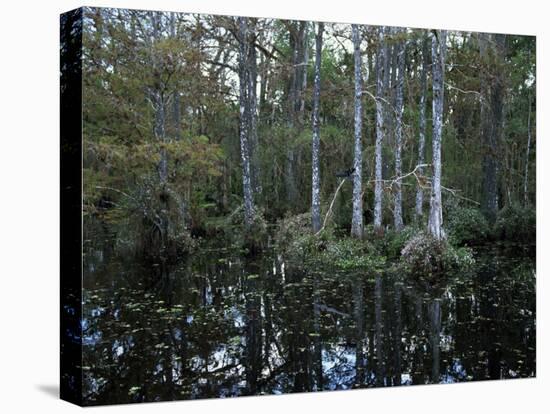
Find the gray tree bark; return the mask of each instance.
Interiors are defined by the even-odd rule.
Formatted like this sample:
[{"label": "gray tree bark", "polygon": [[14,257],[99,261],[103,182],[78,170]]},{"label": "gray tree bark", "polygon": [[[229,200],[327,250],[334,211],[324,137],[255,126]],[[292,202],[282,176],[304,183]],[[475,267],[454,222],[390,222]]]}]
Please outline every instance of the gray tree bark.
[{"label": "gray tree bark", "polygon": [[[161,143],[160,156],[158,167],[159,176],[161,184],[166,184],[168,176],[168,157],[166,149],[163,145],[167,141],[165,128],[166,116],[166,111],[165,86],[162,81],[159,72],[161,69],[155,52],[153,49],[152,60],[152,69],[155,77],[154,85],[151,92],[154,112],[154,119],[153,132],[157,141]],[[152,44],[161,39],[161,12],[154,12],[151,14],[152,36]]]},{"label": "gray tree bark", "polygon": [[257,92],[257,56],[255,44],[255,34],[249,27],[248,40],[248,52],[247,61],[248,83],[247,98],[249,129],[249,150],[251,173],[251,178],[254,195],[261,194],[262,190],[261,186],[258,148],[259,142],[258,143],[257,123],[258,117]]},{"label": "gray tree bark", "polygon": [[385,31],[384,27],[380,27],[378,35],[378,45],[376,59],[376,131],[375,154],[375,183],[374,206],[374,229],[379,232],[382,230],[382,198],[383,192],[382,169],[382,145],[385,134],[384,109],[384,97],[386,73],[386,47],[384,39],[384,35]]},{"label": "gray tree bark", "polygon": [[324,27],[324,23],[318,23],[316,38],[315,71],[314,84],[312,122],[313,126],[312,149],[312,224],[313,232],[316,233],[321,229],[321,211],[320,188],[320,168],[319,164],[320,138],[320,124],[319,115],[321,80],[321,66],[322,40]]},{"label": "gray tree bark", "polygon": [[530,157],[531,137],[531,105],[532,107],[531,99],[531,95],[529,92],[528,101],[529,106],[528,110],[527,129],[527,135],[528,137],[526,151],[524,179],[524,205],[528,205],[528,181],[529,161]]},{"label": "gray tree bark", "polygon": [[[426,129],[426,105],[427,83],[427,74],[429,63],[429,58],[428,39],[423,37],[422,42],[422,63],[420,85],[419,119],[419,131],[418,154],[418,165],[421,165],[425,163],[425,151]],[[415,214],[418,221],[420,221],[423,215],[423,208],[424,192],[420,183],[417,183],[417,187],[415,205]],[[424,175],[424,167],[419,167],[418,172],[420,175]]]},{"label": "gray tree bark", "polygon": [[304,32],[303,41],[304,55],[303,60],[304,66],[300,69],[302,69],[302,83],[301,88],[302,94],[301,92],[300,106],[299,111],[302,117],[305,112],[305,92],[307,88],[307,64],[309,60],[309,55],[308,32],[308,25],[306,21],[306,26]]},{"label": "gray tree bark", "polygon": [[[179,91],[177,89],[172,92],[172,113],[173,135],[173,139],[177,141],[181,138],[181,103]],[[176,13],[172,12],[169,15],[170,37],[175,39],[177,36],[177,32]]]},{"label": "gray tree bark", "polygon": [[239,123],[240,147],[242,166],[243,198],[244,198],[244,218],[246,228],[250,228],[254,220],[254,205],[251,179],[251,175],[249,151],[249,128],[250,122],[249,118],[248,91],[250,78],[248,74],[249,50],[250,45],[248,41],[248,19],[244,17],[237,17],[238,31],[239,53],[238,57],[239,73]]},{"label": "gray tree bark", "polygon": [[[402,119],[404,107],[404,101],[403,97],[404,89],[404,75],[405,69],[406,47],[404,41],[401,41],[395,46],[397,51],[397,66],[395,100],[395,108],[396,112],[395,121],[395,150],[394,154],[395,158],[395,176],[399,178],[402,174],[402,161],[401,157],[402,147]],[[402,189],[401,180],[398,179],[395,184],[394,191],[394,227],[396,231],[401,231],[403,228],[402,201]]]},{"label": "gray tree bark", "polygon": [[495,221],[499,206],[498,193],[498,148],[502,137],[504,114],[504,101],[503,96],[504,90],[502,70],[505,42],[505,35],[499,34],[492,35],[480,33],[480,52],[488,69],[482,76],[482,91],[483,99],[481,112],[483,153],[482,210],[491,224]]},{"label": "gray tree bark", "polygon": [[[288,108],[289,113],[288,128],[291,141],[296,131],[301,129],[303,122],[300,110],[301,106],[302,89],[303,81],[303,71],[307,70],[307,63],[305,53],[307,46],[306,38],[307,32],[307,22],[302,21],[288,24],[290,45],[292,52],[292,68],[288,93]],[[287,200],[292,206],[296,200],[297,194],[295,171],[295,167],[297,156],[290,142],[287,152],[285,170],[285,180],[286,184]]]},{"label": "gray tree bark", "polygon": [[361,67],[362,67],[360,46],[361,44],[361,38],[358,25],[352,25],[352,35],[354,47],[355,101],[354,124],[354,161],[353,166],[354,170],[353,177],[353,203],[351,230],[351,235],[357,238],[362,238],[363,234],[363,213],[362,190],[362,78]]},{"label": "gray tree bark", "polygon": [[428,231],[435,239],[440,240],[445,239],[445,234],[443,228],[442,205],[441,184],[441,173],[442,169],[441,160],[441,149],[443,118],[444,92],[444,80],[446,45],[446,31],[434,31],[432,38],[432,57],[433,99],[433,122],[432,145],[433,158],[432,162],[433,168],[432,187],[431,191],[430,208],[428,223]]}]

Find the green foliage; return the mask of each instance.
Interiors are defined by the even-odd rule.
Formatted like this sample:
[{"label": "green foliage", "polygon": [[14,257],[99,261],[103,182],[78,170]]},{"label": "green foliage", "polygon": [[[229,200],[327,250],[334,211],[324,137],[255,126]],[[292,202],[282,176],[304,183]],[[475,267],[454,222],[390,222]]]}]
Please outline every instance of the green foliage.
[{"label": "green foliage", "polygon": [[294,216],[289,216],[279,221],[275,236],[275,241],[277,249],[292,259],[298,261],[303,260],[315,254],[324,248],[323,242],[332,239],[332,233],[329,231],[324,231],[317,237],[312,233],[311,214],[305,213]]},{"label": "green foliage", "polygon": [[467,270],[475,263],[472,252],[469,248],[464,247],[460,248],[455,247],[446,240],[439,241],[428,234],[422,232],[412,237],[406,244],[402,251],[402,262],[405,266],[405,269],[412,275],[434,280],[446,273],[452,273],[463,272]]},{"label": "green foliage", "polygon": [[309,213],[296,216],[288,217],[280,222],[276,238],[277,248],[289,258],[295,266],[312,269],[317,267],[330,268],[336,271],[380,271],[386,261],[385,257],[380,255],[374,245],[368,242],[349,237],[337,237],[330,227],[315,235],[311,232],[311,219]]},{"label": "green foliage", "polygon": [[262,210],[256,210],[252,224],[249,229],[246,228],[244,218],[244,206],[240,205],[230,214],[226,217],[218,217],[208,220],[205,224],[206,236],[213,241],[216,246],[231,247],[239,249],[244,249],[253,252],[257,250],[261,250],[266,246],[268,237],[268,224],[265,218]]},{"label": "green foliage", "polygon": [[[309,31],[310,60],[306,70],[305,89],[293,92],[292,82],[303,67],[292,62],[297,44],[291,40],[293,22],[255,20],[250,30],[268,30],[265,35],[258,32],[258,89],[257,148],[250,154],[263,191],[253,195],[258,216],[247,235],[243,230],[242,211],[235,213],[242,203],[242,164],[239,137],[238,85],[233,71],[239,48],[236,38],[218,39],[215,28],[232,26],[230,19],[199,16],[193,19],[175,19],[173,28],[167,15],[160,19],[160,33],[151,37],[152,14],[138,11],[97,12],[89,8],[83,30],[83,161],[85,214],[98,214],[110,223],[123,227],[132,220],[132,229],[151,233],[155,215],[195,236],[240,245],[262,245],[269,227],[279,220],[277,243],[300,258],[329,249],[339,231],[348,232],[351,218],[351,185],[344,184],[333,207],[328,229],[315,238],[311,235],[309,215],[295,216],[311,209],[311,127],[314,31]],[[494,75],[494,57],[480,54],[477,36],[470,33],[449,32],[445,100],[443,185],[463,197],[481,201],[484,151],[480,151],[481,70]],[[536,185],[536,77],[535,42],[533,37],[509,36],[502,75],[507,103],[502,141],[497,155],[509,168],[500,169],[499,178],[509,199],[524,202],[523,175],[528,162],[528,203],[533,203]],[[333,36],[345,28],[326,28],[321,63],[320,138],[320,191],[324,211],[340,181],[334,173],[348,169],[353,163],[353,54]],[[463,245],[486,240],[489,230],[483,218],[476,209],[459,207],[449,192],[444,192],[444,222],[452,244]],[[404,74],[408,97],[403,116],[403,174],[412,170],[417,163],[420,85],[419,67]],[[363,133],[363,172],[365,225],[372,223],[375,128],[366,122]],[[534,213],[522,218],[512,211],[503,212],[495,230],[499,238],[534,241]],[[408,227],[399,233],[388,230],[382,238],[368,236],[381,255],[396,260],[415,230]],[[406,224],[413,222],[415,179],[412,175],[403,180],[403,213]],[[412,29],[398,36],[409,42],[408,56],[420,63],[422,30]],[[384,179],[392,179],[395,143],[390,130],[383,144]],[[376,71],[376,33],[364,30],[363,44],[370,52],[364,62],[369,73]],[[431,162],[430,127],[431,80],[428,75],[426,103],[428,119],[425,161]],[[383,193],[383,223],[392,223],[393,193],[388,190]],[[166,187],[162,189],[156,176],[161,153],[166,153],[168,172]],[[375,99],[365,94],[363,109],[366,117],[375,118]],[[361,262],[352,251],[340,245],[342,253],[351,257],[342,267]],[[531,127],[530,160],[524,156],[527,140],[526,125],[529,118]],[[154,128],[158,113],[162,113],[164,136],[159,138]],[[297,97],[305,99],[299,109],[290,102]],[[173,238],[182,233],[178,228],[165,231]],[[395,120],[389,106],[385,115],[389,121]],[[423,180],[431,175],[430,168],[425,168]],[[276,58],[267,58],[265,50],[273,52]],[[375,93],[375,88],[369,87],[366,92]]]},{"label": "green foliage", "polygon": [[456,245],[460,245],[480,243],[484,242],[489,234],[490,231],[488,222],[480,210],[475,208],[467,207],[458,207],[450,210],[446,218],[446,228],[451,242]]},{"label": "green foliage", "polygon": [[380,255],[373,245],[364,241],[349,237],[339,239],[327,244],[326,248],[322,253],[322,258],[325,264],[338,270],[347,271],[357,271],[378,272],[382,270],[386,262],[386,258]]},{"label": "green foliage", "polygon": [[534,209],[530,207],[524,207],[517,204],[506,205],[498,214],[496,222],[494,226],[494,236],[499,239],[519,243],[535,244],[536,240],[536,214]]},{"label": "green foliage", "polygon": [[398,232],[393,229],[387,230],[382,236],[378,236],[375,232],[373,226],[368,226],[366,231],[367,239],[371,240],[380,252],[387,256],[390,259],[395,259],[400,257],[402,249],[404,248],[406,244],[414,235],[418,233],[419,229],[413,226],[407,226]]}]

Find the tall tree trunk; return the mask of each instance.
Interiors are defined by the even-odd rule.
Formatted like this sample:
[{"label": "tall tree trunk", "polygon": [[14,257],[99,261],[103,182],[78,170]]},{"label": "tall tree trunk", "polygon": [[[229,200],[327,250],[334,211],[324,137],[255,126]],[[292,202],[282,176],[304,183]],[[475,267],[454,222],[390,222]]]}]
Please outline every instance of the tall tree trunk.
[{"label": "tall tree trunk", "polygon": [[526,152],[525,161],[524,184],[524,205],[528,205],[528,181],[529,161],[530,157],[531,137],[531,105],[532,107],[531,99],[531,95],[529,92],[528,98],[528,102],[529,108],[528,108],[527,131],[527,136],[528,136]]},{"label": "tall tree trunk", "polygon": [[301,21],[289,24],[289,41],[292,52],[292,57],[291,64],[292,66],[288,92],[288,109],[289,113],[288,128],[289,140],[286,159],[285,172],[285,177],[287,197],[291,210],[294,206],[297,198],[297,193],[295,171],[297,155],[292,142],[302,128],[302,119],[300,115],[300,105],[302,93],[301,89],[303,82],[302,70],[305,70],[304,53],[304,48],[306,44],[304,37],[307,32],[307,25],[305,21]]},{"label": "tall tree trunk", "polygon": [[[422,64],[420,84],[419,120],[419,131],[418,154],[418,165],[424,164],[425,160],[426,121],[426,105],[427,83],[427,74],[429,62],[428,38],[422,38]],[[415,214],[418,222],[420,221],[423,215],[423,206],[424,192],[420,183],[417,183],[417,188],[415,204]],[[424,173],[424,167],[419,167],[418,172],[422,176]]]},{"label": "tall tree trunk", "polygon": [[320,123],[319,118],[321,70],[321,66],[322,40],[324,27],[324,23],[318,23],[316,39],[315,72],[314,82],[313,109],[312,121],[313,125],[312,150],[312,224],[313,232],[316,233],[321,229],[321,211],[320,188],[320,161],[319,157],[320,145]]},{"label": "tall tree trunk", "polygon": [[160,160],[158,166],[159,177],[162,184],[166,183],[168,175],[168,160],[166,148],[163,146],[166,142],[165,123],[165,104],[164,93],[157,89],[154,93],[154,135],[157,141],[161,144],[160,155]]},{"label": "tall tree trunk", "polygon": [[305,112],[305,92],[307,88],[307,76],[308,72],[307,70],[308,66],[307,65],[309,61],[309,54],[308,31],[309,26],[306,21],[306,26],[304,31],[303,40],[303,64],[301,68],[302,72],[302,79],[301,92],[299,112],[302,119]]},{"label": "tall tree trunk", "polygon": [[250,117],[248,101],[249,76],[247,67],[249,62],[248,56],[249,52],[248,31],[248,19],[244,17],[237,17],[238,27],[239,57],[238,55],[239,69],[239,123],[240,147],[242,166],[242,173],[245,225],[249,229],[253,223],[254,217],[254,205],[251,179],[251,175],[249,151],[249,133]]},{"label": "tall tree trunk", "polygon": [[504,111],[503,113],[504,101],[503,96],[504,90],[502,69],[505,43],[505,35],[499,34],[494,35],[480,34],[480,52],[487,68],[482,79],[483,100],[482,105],[482,130],[483,156],[482,197],[482,210],[490,223],[494,223],[499,208],[498,191],[498,164],[497,157],[503,129]]},{"label": "tall tree trunk", "polygon": [[[167,141],[165,128],[166,113],[165,86],[160,77],[159,72],[161,69],[155,52],[153,48],[152,59],[152,70],[155,78],[152,90],[152,98],[154,113],[154,119],[153,132],[156,139],[161,145],[160,152],[160,160],[158,166],[159,177],[162,185],[166,183],[168,175],[168,158],[166,149],[164,145]],[[152,12],[151,16],[152,36],[152,43],[157,42],[161,37],[161,12]]]},{"label": "tall tree trunk", "polygon": [[442,169],[441,160],[441,149],[443,118],[444,94],[444,79],[446,44],[446,31],[434,31],[432,38],[432,67],[433,89],[433,122],[432,145],[433,158],[432,162],[433,168],[433,173],[429,216],[428,225],[428,231],[435,239],[440,240],[446,238],[443,229],[442,205],[441,184],[441,173]]},{"label": "tall tree trunk", "polygon": [[[181,137],[181,106],[180,93],[177,89],[173,91],[172,98],[172,116],[173,130],[174,140],[178,141]],[[176,28],[176,13],[172,12],[170,14],[170,35],[174,40],[178,34]]]},{"label": "tall tree trunk", "polygon": [[354,170],[353,175],[353,205],[351,229],[351,235],[357,238],[362,238],[363,234],[363,213],[362,190],[362,97],[361,50],[360,52],[361,39],[358,26],[352,24],[352,33],[354,48],[355,97],[354,130],[354,162],[353,166]]},{"label": "tall tree trunk", "polygon": [[[401,157],[402,147],[402,119],[404,107],[404,101],[403,97],[404,89],[404,76],[405,68],[406,48],[405,41],[401,41],[395,46],[397,51],[397,69],[395,95],[395,108],[396,112],[395,121],[395,176],[399,178],[402,174],[402,161]],[[402,189],[401,180],[399,179],[395,182],[394,195],[394,227],[396,231],[401,231],[403,227],[402,204]]]},{"label": "tall tree trunk", "polygon": [[[383,85],[384,84],[383,94],[382,94],[384,101],[382,108],[384,115],[384,128],[385,132],[384,137],[386,146],[391,146],[393,140],[392,133],[394,120],[393,103],[392,83],[391,80],[393,71],[391,65],[393,57],[393,48],[392,44],[393,34],[393,28],[385,25],[384,30],[384,75]],[[391,173],[390,160],[388,157],[382,159],[382,172],[381,179],[386,179],[390,177]],[[382,222],[383,220],[383,211],[382,213]]]},{"label": "tall tree trunk", "polygon": [[296,35],[291,29],[289,37],[289,41],[292,54],[291,62],[292,66],[291,76],[288,88],[287,106],[288,114],[288,125],[287,132],[288,136],[286,160],[285,161],[285,176],[286,198],[292,210],[296,197],[296,186],[294,174],[295,154],[294,155],[293,140],[294,138],[293,133],[296,122],[295,115],[295,109],[294,105],[296,98],[296,68],[297,56]]},{"label": "tall tree trunk", "polygon": [[257,57],[255,43],[255,35],[249,27],[248,40],[248,54],[247,58],[248,86],[247,97],[249,129],[249,150],[252,186],[254,194],[261,194],[260,168],[259,163],[257,123],[258,116],[257,93]]},{"label": "tall tree trunk", "polygon": [[268,57],[263,54],[260,54],[260,85],[259,108],[259,112],[263,113],[265,106],[267,91],[268,74],[269,70],[270,60]]},{"label": "tall tree trunk", "polygon": [[382,198],[383,192],[382,169],[382,145],[385,134],[384,109],[384,105],[386,105],[384,96],[386,73],[386,48],[384,38],[385,28],[380,26],[378,36],[378,45],[376,59],[376,131],[375,154],[375,183],[374,206],[374,227],[377,232],[382,232]]}]

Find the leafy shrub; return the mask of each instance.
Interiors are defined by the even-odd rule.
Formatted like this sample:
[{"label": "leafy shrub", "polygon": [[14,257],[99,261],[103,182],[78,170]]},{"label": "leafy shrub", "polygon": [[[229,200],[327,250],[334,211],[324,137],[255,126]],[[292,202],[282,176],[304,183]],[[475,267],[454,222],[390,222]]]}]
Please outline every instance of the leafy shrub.
[{"label": "leafy shrub", "polygon": [[466,270],[474,264],[474,260],[472,252],[469,248],[457,248],[453,246],[446,240],[437,240],[430,235],[422,232],[411,238],[406,244],[401,253],[403,262],[410,273],[416,275],[432,277],[437,277],[447,272],[461,271]]},{"label": "leafy shrub", "polygon": [[326,229],[317,236],[312,233],[311,222],[311,215],[308,213],[287,217],[279,222],[279,226],[275,238],[277,249],[294,261],[298,261],[309,260],[317,257],[319,252],[325,249],[328,242],[333,239],[333,234],[330,229]]},{"label": "leafy shrub", "polygon": [[419,230],[416,227],[408,226],[399,231],[399,232],[392,229],[385,232],[383,237],[380,238],[375,236],[373,238],[380,251],[384,253],[387,257],[392,259],[400,257],[401,252],[407,243]]},{"label": "leafy shrub", "polygon": [[298,267],[307,267],[322,266],[326,268],[332,268],[339,271],[349,271],[362,269],[366,270],[379,269],[385,264],[385,258],[379,255],[374,246],[370,243],[350,237],[336,238],[331,228],[327,228],[321,233],[314,235],[311,230],[310,214],[303,214],[286,218],[280,224],[276,239],[278,249]]},{"label": "leafy shrub", "polygon": [[451,242],[456,245],[470,244],[486,240],[486,239],[489,234],[489,224],[479,209],[468,207],[458,207],[450,209],[446,219],[448,234]]},{"label": "leafy shrub", "polygon": [[217,232],[218,241],[223,241],[224,246],[229,244],[239,248],[246,248],[252,253],[263,250],[266,244],[268,235],[268,226],[262,210],[256,209],[251,227],[247,230],[244,220],[244,206],[241,205],[226,218],[222,218],[215,221],[211,221],[210,226],[210,233]]},{"label": "leafy shrub", "polygon": [[497,239],[534,244],[536,239],[536,211],[529,207],[523,207],[516,204],[506,205],[498,214],[494,227],[494,234]]},{"label": "leafy shrub", "polygon": [[347,237],[342,239],[333,241],[327,244],[326,248],[322,254],[322,260],[327,267],[333,266],[338,270],[348,271],[355,270],[361,270],[378,271],[382,269],[386,262],[385,257],[380,255],[373,245],[367,242],[353,238]]}]

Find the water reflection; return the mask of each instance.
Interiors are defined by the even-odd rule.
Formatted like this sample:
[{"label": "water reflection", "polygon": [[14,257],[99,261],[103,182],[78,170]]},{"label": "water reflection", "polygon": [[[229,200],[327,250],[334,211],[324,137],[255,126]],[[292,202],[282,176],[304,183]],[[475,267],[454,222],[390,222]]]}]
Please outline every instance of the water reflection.
[{"label": "water reflection", "polygon": [[246,258],[228,250],[211,250],[175,264],[160,260],[146,264],[133,263],[114,253],[112,241],[99,246],[88,245],[85,260],[83,329],[85,399],[90,404],[200,398],[436,383],[535,376],[535,285],[533,258],[515,258],[498,250],[477,252],[478,265],[475,273],[453,276],[436,287],[389,272],[381,274],[342,274],[327,270],[305,271],[285,261],[274,252],[255,259]]}]

